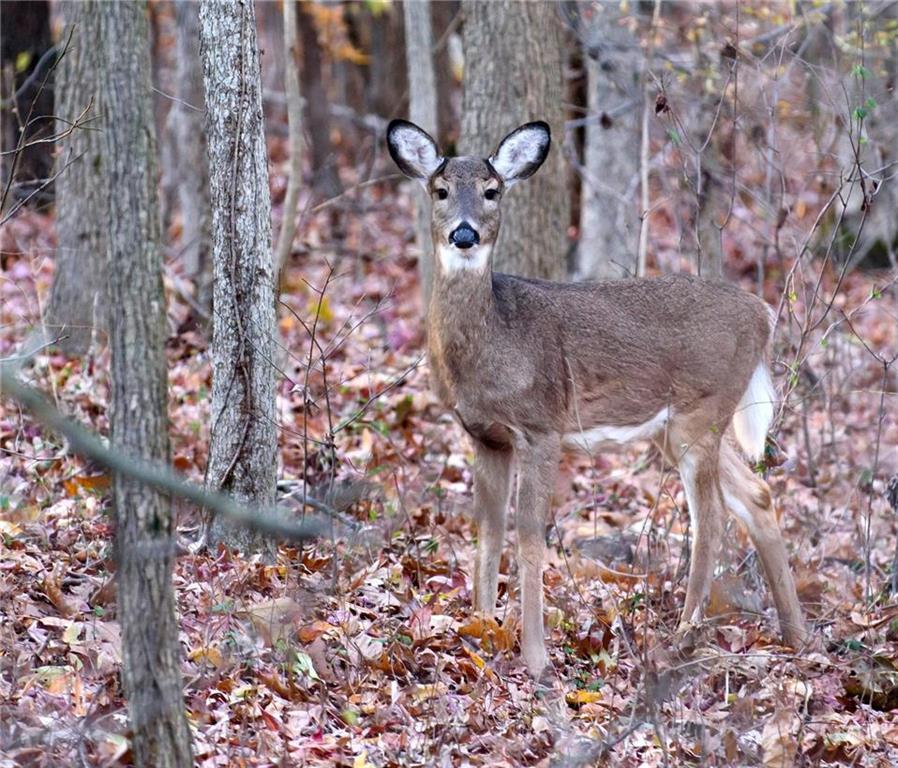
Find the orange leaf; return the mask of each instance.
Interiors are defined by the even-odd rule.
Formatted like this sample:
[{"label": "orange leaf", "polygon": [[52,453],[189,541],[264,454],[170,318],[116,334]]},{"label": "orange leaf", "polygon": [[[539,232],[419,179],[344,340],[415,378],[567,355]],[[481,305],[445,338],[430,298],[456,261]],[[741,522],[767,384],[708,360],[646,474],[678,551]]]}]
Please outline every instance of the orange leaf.
[{"label": "orange leaf", "polygon": [[312,642],[322,635],[335,627],[327,622],[319,620],[298,628],[298,639],[303,643],[307,644]]},{"label": "orange leaf", "polygon": [[101,475],[81,476],[76,476],[64,481],[64,486],[67,492],[71,496],[79,496],[79,490],[84,490],[98,492],[106,491],[110,485],[110,479],[108,475],[102,474]]},{"label": "orange leaf", "polygon": [[183,455],[176,455],[173,460],[173,465],[178,471],[184,472],[190,469],[193,464],[192,460],[187,457]]}]

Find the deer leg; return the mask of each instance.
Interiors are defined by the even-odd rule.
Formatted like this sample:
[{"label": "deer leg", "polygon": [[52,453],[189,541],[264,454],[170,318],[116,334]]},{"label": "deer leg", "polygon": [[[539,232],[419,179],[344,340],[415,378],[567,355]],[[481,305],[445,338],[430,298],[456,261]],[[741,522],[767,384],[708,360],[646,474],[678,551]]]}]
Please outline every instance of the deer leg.
[{"label": "deer leg", "polygon": [[724,441],[721,448],[721,482],[725,504],[729,510],[745,527],[760,557],[767,581],[777,609],[783,639],[786,644],[797,648],[803,645],[807,639],[807,631],[780,529],[773,507],[769,488],[766,482],[751,471],[732,446]]},{"label": "deer leg", "polygon": [[474,568],[474,609],[492,617],[495,611],[498,587],[498,573],[506,526],[506,514],[509,502],[513,460],[513,450],[497,450],[475,441],[474,490],[474,507],[478,532],[478,540]]},{"label": "deer leg", "polygon": [[523,657],[531,674],[538,678],[547,663],[544,638],[543,611],[543,568],[545,557],[545,527],[550,509],[551,496],[560,457],[560,442],[557,436],[521,437],[517,447],[519,462],[518,490],[516,504],[517,553],[522,609],[522,626],[521,645]]},{"label": "deer leg", "polygon": [[700,621],[704,602],[709,592],[720,544],[723,528],[724,510],[719,477],[719,435],[711,432],[695,441],[680,456],[678,463],[689,509],[692,543],[686,597],[678,630],[683,631]]}]

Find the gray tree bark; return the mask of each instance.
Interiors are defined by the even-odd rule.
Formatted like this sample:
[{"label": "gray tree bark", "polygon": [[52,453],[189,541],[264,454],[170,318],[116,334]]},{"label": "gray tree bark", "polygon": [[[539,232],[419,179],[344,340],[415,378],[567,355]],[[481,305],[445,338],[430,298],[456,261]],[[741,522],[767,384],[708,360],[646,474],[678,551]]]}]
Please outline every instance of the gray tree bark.
[{"label": "gray tree bark", "polygon": [[639,146],[641,94],[639,45],[630,31],[621,25],[622,17],[618,4],[593,4],[593,16],[581,26],[587,77],[589,123],[586,127],[578,254],[579,277],[593,279],[615,278],[636,273],[639,230]]},{"label": "gray tree bark", "polygon": [[[99,70],[105,186],[107,190],[106,216],[108,231],[106,305],[113,308],[110,326],[111,364],[111,445],[120,453],[167,464],[169,456],[167,405],[166,324],[158,202],[156,194],[156,141],[153,117],[147,16],[145,3],[99,3],[100,43],[104,60]],[[156,490],[118,473],[113,480],[118,566],[118,613],[122,631],[123,653],[122,677],[129,708],[135,765],[157,767],[192,766],[190,734],[185,715],[179,659],[178,628],[171,577],[174,545],[174,530],[170,499]]]},{"label": "gray tree bark", "polygon": [[[205,1],[200,8],[201,46],[207,109],[212,215],[214,282],[212,433],[207,474],[208,486],[231,493],[241,503],[268,507],[274,504],[276,488],[277,440],[275,413],[275,372],[272,364],[276,326],[274,299],[275,281],[272,249],[266,143],[264,135],[259,56],[253,3],[249,0]],[[219,541],[246,551],[261,551],[273,558],[274,544],[247,530],[226,525],[225,521],[215,517],[210,530],[211,543]]]},{"label": "gray tree bark", "polygon": [[281,227],[275,251],[275,261],[278,277],[281,274],[291,253],[296,230],[296,213],[302,181],[303,155],[303,144],[302,106],[299,79],[298,19],[295,0],[284,0],[283,17],[283,41],[286,60],[284,78],[290,145],[290,163],[288,183],[284,201]]},{"label": "gray tree bark", "polygon": [[[82,355],[88,351],[95,326],[106,327],[103,319],[95,309],[98,286],[96,278],[100,273],[105,251],[105,183],[102,147],[103,135],[92,124],[89,129],[76,130],[65,140],[57,161],[63,164],[77,157],[57,179],[57,247],[53,285],[44,318],[47,334],[51,339],[64,330],[60,346],[69,355]],[[97,43],[99,36],[99,4],[94,0],[67,0],[61,7],[66,23],[65,38],[72,29],[71,44],[57,71],[59,77],[57,92],[59,116],[70,123],[92,104],[85,119],[99,115],[101,51]],[[65,130],[69,123],[60,123],[58,130]]]},{"label": "gray tree bark", "polygon": [[[403,3],[406,49],[406,59],[410,97],[409,119],[436,138],[438,130],[437,115],[437,93],[432,48],[431,3],[427,0],[407,0]],[[433,255],[430,225],[430,208],[429,197],[421,186],[416,184],[416,238],[419,251],[419,272],[425,317],[429,303],[433,279]]]},{"label": "gray tree bark", "polygon": [[563,89],[559,25],[554,4],[545,2],[517,2],[513,0],[465,0],[462,5],[464,14],[464,90],[460,153],[487,157],[506,134],[524,122],[541,119],[550,123],[555,144],[545,164],[534,177],[513,188],[503,206],[503,222],[494,254],[494,267],[499,271],[540,278],[559,279],[566,275],[567,229],[569,221],[569,202],[565,167],[560,149],[564,134],[562,101]]},{"label": "gray tree bark", "polygon": [[193,282],[195,299],[200,308],[210,317],[212,305],[211,220],[208,161],[204,125],[204,99],[202,73],[199,55],[199,29],[198,4],[193,0],[175,0],[176,33],[176,95],[179,100],[172,103],[168,118],[168,128],[174,139],[171,145],[173,166],[172,175],[182,220],[181,255],[185,275]]}]

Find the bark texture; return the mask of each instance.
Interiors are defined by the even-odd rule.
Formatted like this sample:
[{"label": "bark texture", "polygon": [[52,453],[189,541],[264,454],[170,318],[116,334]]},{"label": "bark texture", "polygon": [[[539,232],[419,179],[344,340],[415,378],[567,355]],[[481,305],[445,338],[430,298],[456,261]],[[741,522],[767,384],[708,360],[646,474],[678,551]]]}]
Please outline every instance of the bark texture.
[{"label": "bark texture", "polygon": [[[417,2],[403,2],[406,49],[406,58],[410,98],[409,119],[433,136],[437,137],[437,94],[432,50],[433,46],[430,1],[424,0]],[[425,316],[431,293],[433,280],[433,259],[429,196],[421,186],[416,184],[415,194],[416,210],[416,238],[419,251],[419,271]]]},{"label": "bark texture", "polygon": [[621,25],[622,15],[617,3],[592,5],[593,16],[581,26],[587,77],[589,123],[585,132],[578,266],[579,277],[591,279],[614,278],[636,273],[637,252],[639,232],[639,151],[641,88],[638,43],[630,31]]},{"label": "bark texture", "polygon": [[514,187],[503,204],[503,222],[493,261],[495,270],[532,277],[559,279],[566,274],[567,230],[569,219],[569,204],[565,168],[560,149],[564,134],[562,100],[563,90],[559,28],[555,4],[543,2],[517,2],[513,0],[467,0],[462,4],[464,15],[464,91],[460,153],[487,157],[505,135],[524,122],[542,119],[550,124],[555,145],[544,165],[535,176]]},{"label": "bark texture", "polygon": [[278,276],[282,272],[291,253],[296,230],[296,214],[302,180],[303,156],[303,143],[302,106],[299,79],[298,54],[298,21],[295,0],[284,0],[283,17],[283,42],[286,58],[284,77],[290,147],[290,164],[287,191],[284,199],[282,221],[275,254]]},{"label": "bark texture", "polygon": [[[57,160],[61,165],[75,159],[57,179],[57,248],[53,286],[44,317],[47,334],[51,339],[64,332],[60,347],[70,355],[83,355],[89,348],[94,328],[106,328],[105,320],[96,309],[99,286],[96,277],[101,274],[106,242],[106,180],[103,153],[103,133],[90,124],[89,129],[76,130],[65,140]],[[100,113],[102,50],[97,44],[100,32],[100,4],[94,0],[68,0],[61,5],[66,25],[64,40],[72,29],[71,44],[57,71],[58,115],[69,123],[59,123],[57,130],[62,131],[88,107],[93,106],[84,118],[96,118]]]},{"label": "bark texture", "polygon": [[211,219],[208,162],[204,121],[204,100],[202,70],[199,54],[199,31],[198,4],[193,0],[176,0],[175,7],[176,29],[176,96],[181,100],[172,102],[168,118],[168,127],[175,141],[171,143],[174,183],[182,222],[181,241],[181,257],[184,273],[194,284],[194,296],[202,311],[211,316],[212,294],[211,235]]},{"label": "bark texture", "polygon": [[[167,368],[164,352],[166,326],[158,202],[156,196],[156,141],[153,121],[147,20],[145,3],[99,3],[100,39],[104,61],[99,73],[102,98],[104,171],[108,196],[107,305],[114,308],[110,329],[112,380],[111,409],[111,444],[116,450],[151,462],[168,463]],[[171,577],[174,542],[170,499],[152,488],[118,474],[113,481],[118,563],[118,614],[122,629],[124,689],[128,700],[135,765],[157,768],[192,765],[190,735],[185,715],[179,659],[178,630]]]},{"label": "bark texture", "polygon": [[[272,250],[266,144],[264,136],[259,56],[253,3],[249,0],[218,1],[203,2],[200,12],[201,43],[207,111],[212,212],[214,284],[212,432],[207,479],[209,486],[232,494],[241,504],[273,506],[276,489],[275,371],[271,363],[276,329],[274,298],[275,282]],[[259,551],[273,556],[274,545],[249,530],[227,526],[218,517],[211,525],[210,538],[247,551]]]}]

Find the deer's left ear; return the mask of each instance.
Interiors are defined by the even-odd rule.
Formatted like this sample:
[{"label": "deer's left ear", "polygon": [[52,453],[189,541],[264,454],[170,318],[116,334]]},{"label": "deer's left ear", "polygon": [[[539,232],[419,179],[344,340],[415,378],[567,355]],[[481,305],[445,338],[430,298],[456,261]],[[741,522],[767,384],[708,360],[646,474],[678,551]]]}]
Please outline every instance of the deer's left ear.
[{"label": "deer's left ear", "polygon": [[542,121],[536,121],[521,126],[506,136],[489,159],[490,163],[501,178],[507,187],[534,174],[544,161],[549,152],[551,137],[549,125]]}]

